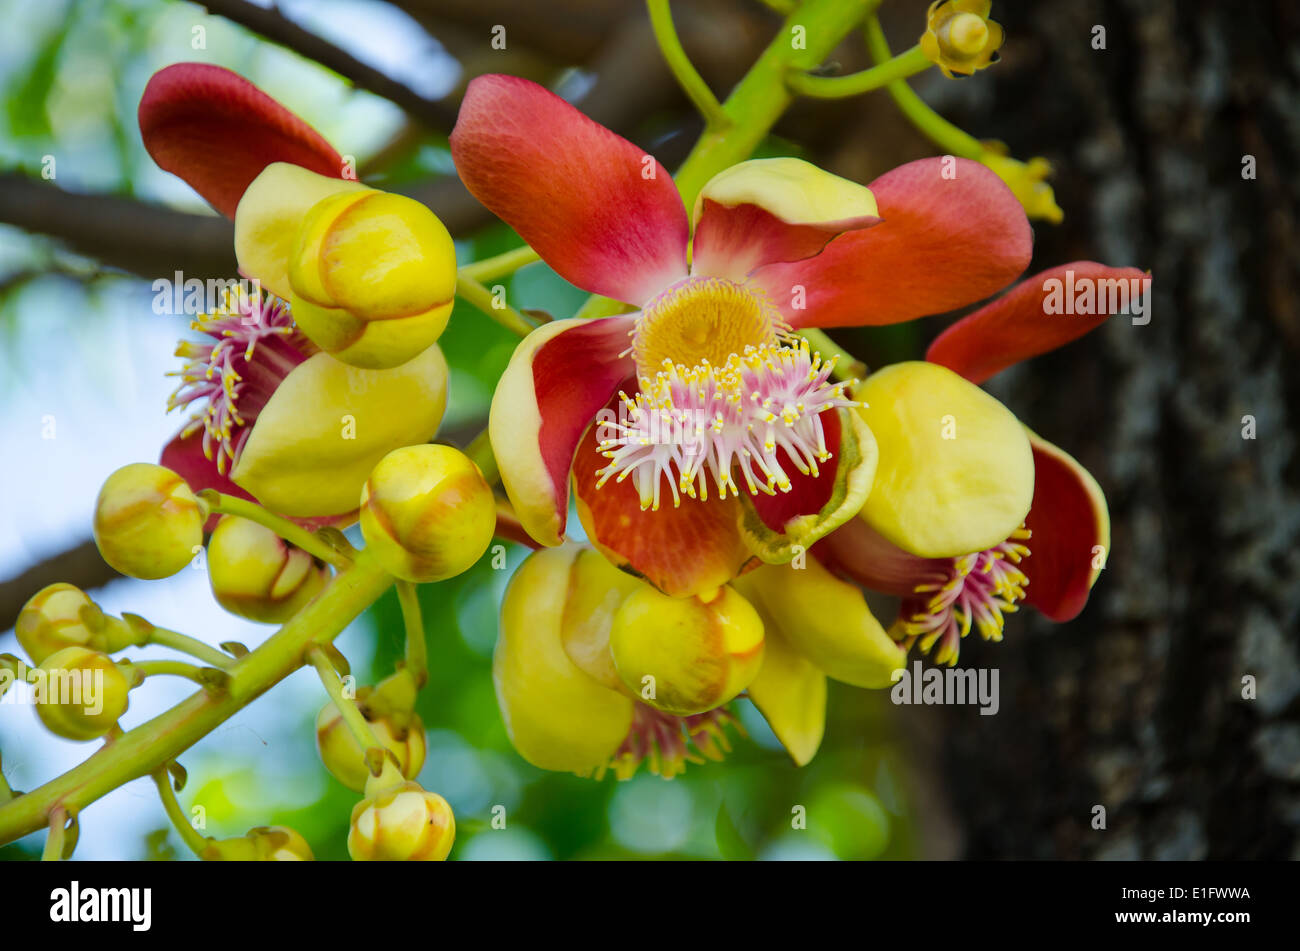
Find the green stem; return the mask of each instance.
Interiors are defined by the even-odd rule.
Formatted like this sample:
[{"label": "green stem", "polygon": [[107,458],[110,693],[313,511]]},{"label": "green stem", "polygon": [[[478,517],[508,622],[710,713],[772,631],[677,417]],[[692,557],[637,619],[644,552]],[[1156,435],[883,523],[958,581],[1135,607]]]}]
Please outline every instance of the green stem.
[{"label": "green stem", "polygon": [[808,341],[812,349],[824,358],[836,358],[837,362],[831,377],[842,382],[859,381],[865,378],[868,373],[867,365],[839,346],[823,331],[813,328],[803,328],[797,333]]},{"label": "green stem", "polygon": [[49,815],[48,832],[40,861],[62,861],[66,837],[66,812],[61,808],[57,808]]},{"label": "green stem", "polygon": [[2,769],[0,769],[0,805],[12,798],[14,795],[12,788],[4,777]]},{"label": "green stem", "polygon": [[127,782],[149,774],[175,758],[304,663],[304,650],[316,639],[328,642],[368,607],[396,580],[362,552],[354,565],[335,577],[323,592],[263,644],[233,664],[229,683],[224,691],[200,690],[168,711],[114,739],[81,764],[49,782],[0,806],[0,843],[8,842],[44,827],[51,810],[59,804],[79,810]]},{"label": "green stem", "polygon": [[[985,150],[981,142],[937,114],[900,78],[888,83],[885,87],[899,108],[915,127],[947,153],[965,158],[978,159]],[[873,59],[880,64],[891,62],[891,54],[878,18],[873,14],[867,17],[865,24],[866,44]]]},{"label": "green stem", "polygon": [[496,322],[520,337],[527,337],[536,326],[516,310],[499,301],[486,286],[461,271],[458,275],[456,293]]},{"label": "green stem", "polygon": [[184,842],[197,856],[202,857],[210,840],[199,834],[185,815],[181,808],[171,785],[167,770],[163,768],[152,773],[152,777],[167,815],[172,824]]},{"label": "green stem", "polygon": [[[674,178],[687,210],[691,211],[703,186],[717,173],[748,158],[795,98],[786,81],[791,71],[806,71],[819,65],[880,0],[807,0],[789,14],[779,33],[720,108],[730,121],[707,128]],[[624,305],[594,294],[575,315],[587,319],[623,313]]]},{"label": "green stem", "polygon": [[210,682],[204,678],[200,668],[196,665],[181,661],[156,659],[150,660],[131,661],[129,665],[146,677],[160,675],[169,675],[182,677],[204,686],[209,686]]},{"label": "green stem", "polygon": [[211,512],[231,515],[248,519],[268,528],[287,541],[341,571],[351,563],[347,556],[323,542],[319,537],[286,518],[271,512],[256,503],[209,489],[204,489],[197,494],[208,505]]},{"label": "green stem", "polygon": [[384,748],[355,702],[344,695],[340,678],[325,652],[318,647],[309,650],[308,659],[316,671],[322,683],[349,730],[364,750],[372,748]]},{"label": "green stem", "polygon": [[108,619],[110,624],[123,623],[131,632],[131,643],[135,646],[155,645],[172,649],[189,655],[219,669],[227,670],[236,662],[234,658],[197,639],[176,631],[159,627],[136,615],[125,615],[121,621],[112,618]]},{"label": "green stem", "polygon": [[709,126],[721,126],[731,124],[731,118],[724,110],[716,97],[695,68],[681,43],[673,23],[669,0],[647,0],[647,7],[653,32],[666,63],[676,79]]},{"label": "green stem", "polygon": [[413,675],[417,689],[426,684],[428,673],[427,646],[421,610],[416,587],[412,582],[398,580],[396,588],[404,621],[406,640],[405,658],[408,671]]},{"label": "green stem", "polygon": [[787,83],[794,92],[801,95],[822,98],[841,98],[854,96],[881,88],[888,84],[922,72],[933,65],[918,45],[871,68],[841,77],[818,77],[805,72],[792,72],[787,77]]},{"label": "green stem", "polygon": [[487,283],[510,275],[525,266],[540,260],[540,255],[530,247],[526,245],[506,252],[462,266],[458,269],[458,275],[480,283]]},{"label": "green stem", "polygon": [[[749,157],[795,98],[785,81],[792,70],[809,70],[819,65],[879,0],[807,0],[787,18],[777,36],[724,103],[723,109],[734,122],[725,128],[707,129],[677,174],[676,181],[687,209],[693,208],[698,193],[713,175]],[[796,42],[801,39],[803,48],[796,48]]]}]

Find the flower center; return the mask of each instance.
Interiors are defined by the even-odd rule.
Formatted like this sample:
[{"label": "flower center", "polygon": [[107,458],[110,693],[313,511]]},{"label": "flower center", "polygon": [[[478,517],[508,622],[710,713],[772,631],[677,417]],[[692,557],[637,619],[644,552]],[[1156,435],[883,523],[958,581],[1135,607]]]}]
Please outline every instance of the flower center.
[{"label": "flower center", "polygon": [[988,40],[989,30],[984,18],[969,12],[956,15],[949,21],[946,31],[946,39],[959,54],[974,55],[983,50]]},{"label": "flower center", "polygon": [[743,734],[740,723],[723,707],[695,715],[678,717],[657,710],[645,704],[637,703],[629,733],[608,764],[594,771],[593,777],[599,781],[611,769],[620,781],[632,778],[644,762],[651,773],[669,780],[685,772],[687,764],[702,765],[706,760],[721,761],[732,748],[725,729],[730,725]]},{"label": "flower center", "polygon": [[667,363],[654,377],[642,377],[635,399],[621,392],[620,420],[601,424],[599,450],[611,461],[599,471],[598,488],[611,478],[634,478],[642,509],[659,509],[662,481],[666,478],[676,507],[682,494],[707,501],[711,476],[720,498],[740,493],[732,471],[738,469],[750,494],[788,492],[793,487],[785,466],[792,465],[805,475],[818,476],[818,463],[829,459],[820,413],[837,408],[859,405],[844,396],[848,382],[830,383],[835,360],[824,361],[799,337],[787,343],[764,343],[727,356],[721,366],[704,361],[694,366]]},{"label": "flower center", "polygon": [[762,294],[731,281],[719,278],[687,278],[660,294],[643,309],[633,332],[632,350],[639,376],[652,375],[666,365],[697,366],[706,362],[716,365],[724,364],[730,355],[742,353],[746,347],[773,344],[788,330],[777,311]]},{"label": "flower center", "polygon": [[181,340],[174,353],[186,361],[181,370],[167,373],[182,380],[168,401],[168,411],[197,402],[201,405],[183,432],[186,437],[202,427],[204,455],[215,463],[223,476],[234,466],[257,416],[285,376],[318,350],[295,326],[287,303],[271,295],[252,296],[239,286],[225,293],[220,307],[211,314],[200,315],[190,327],[210,338],[206,341]]},{"label": "flower center", "polygon": [[1023,525],[1004,542],[990,549],[950,560],[946,572],[939,572],[915,586],[914,595],[903,599],[899,618],[889,631],[895,640],[904,641],[907,648],[918,642],[921,653],[929,653],[937,643],[933,656],[934,663],[955,665],[962,640],[974,626],[985,640],[1001,641],[1005,614],[1018,611],[1018,602],[1024,598],[1029,579],[1017,566],[1031,551],[1022,543],[1032,536]]}]

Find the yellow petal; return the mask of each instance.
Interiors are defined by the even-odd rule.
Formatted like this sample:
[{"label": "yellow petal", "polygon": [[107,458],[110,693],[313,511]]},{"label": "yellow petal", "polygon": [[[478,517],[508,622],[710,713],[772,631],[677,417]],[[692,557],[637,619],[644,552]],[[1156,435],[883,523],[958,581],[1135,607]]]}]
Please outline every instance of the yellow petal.
[{"label": "yellow petal", "polygon": [[754,204],[790,225],[823,225],[866,217],[878,217],[877,203],[872,192],[865,186],[829,173],[808,162],[791,157],[750,160],[734,165],[715,176],[705,185],[696,201],[693,219],[698,223],[705,198],[731,208],[744,204]]},{"label": "yellow petal", "polygon": [[289,260],[303,219],[316,203],[332,195],[343,192],[366,192],[372,190],[356,181],[330,178],[287,163],[273,163],[261,172],[244,193],[236,210],[235,223],[235,249],[241,272],[261,282],[263,288],[285,299],[289,298],[292,290],[288,274]]},{"label": "yellow petal", "polygon": [[625,599],[635,591],[648,587],[645,582],[617,568],[596,550],[584,548],[578,555],[571,574],[562,627],[562,640],[565,651],[573,662],[588,675],[611,689],[627,691],[619,677],[609,646],[611,626],[616,612]]},{"label": "yellow petal", "polygon": [[766,649],[763,664],[756,679],[749,685],[748,694],[798,767],[806,765],[815,755],[824,735],[827,691],[826,677],[822,671],[786,641],[778,627],[760,606],[766,629]]},{"label": "yellow petal", "polygon": [[626,737],[632,724],[634,701],[601,685],[578,668],[565,652],[560,634],[573,566],[580,550],[575,545],[535,552],[519,567],[508,586],[502,605],[500,634],[494,655],[493,674],[498,700],[510,740],[523,758],[542,769],[585,773],[605,766]]},{"label": "yellow petal", "polygon": [[860,410],[879,446],[879,461],[872,490],[860,514],[878,533],[897,546],[922,557],[954,557],[984,550],[1001,543],[1023,522],[1033,497],[1034,467],[1030,443],[1020,422],[1000,402],[957,374],[934,363],[912,362],[891,365],[871,376],[854,391],[854,397],[868,404]]},{"label": "yellow petal", "polygon": [[416,315],[449,304],[454,295],[457,278],[455,250],[452,239],[440,220],[426,206],[405,196],[373,192],[346,206],[333,217],[318,247],[321,280],[333,303],[369,320],[385,320]]},{"label": "yellow petal", "polygon": [[878,446],[870,429],[858,415],[850,411],[837,410],[841,421],[841,441],[834,474],[834,484],[830,497],[819,512],[797,516],[788,520],[780,532],[773,531],[761,518],[747,495],[741,495],[744,512],[741,530],[747,546],[763,561],[770,564],[785,564],[856,515],[869,497],[879,459]]},{"label": "yellow petal", "polygon": [[872,614],[860,589],[837,579],[814,558],[807,558],[803,569],[788,565],[764,566],[733,581],[732,585],[763,611],[763,616],[790,644],[832,678],[858,687],[881,688],[890,686],[893,671],[903,666],[905,651],[891,639]]},{"label": "yellow petal", "polygon": [[381,458],[396,448],[427,442],[436,431],[446,404],[447,364],[436,344],[414,359],[396,368],[379,370],[354,367],[319,352],[290,372],[260,413],[232,473],[233,480],[269,508],[289,516],[305,517],[346,513],[356,510],[364,481]]}]

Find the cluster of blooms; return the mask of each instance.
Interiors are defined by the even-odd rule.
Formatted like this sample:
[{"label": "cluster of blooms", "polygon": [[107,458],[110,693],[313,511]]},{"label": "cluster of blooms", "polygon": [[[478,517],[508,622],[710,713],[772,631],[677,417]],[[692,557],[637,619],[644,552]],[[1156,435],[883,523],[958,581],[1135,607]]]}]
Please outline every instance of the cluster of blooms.
[{"label": "cluster of blooms", "polygon": [[[978,304],[1013,282],[1030,263],[1032,234],[1021,203],[997,175],[973,160],[912,161],[864,187],[792,157],[743,161],[705,183],[689,215],[671,178],[642,176],[643,152],[538,85],[511,76],[480,76],[469,84],[450,146],[463,183],[571,284],[627,304],[616,316],[544,322],[518,345],[496,391],[487,428],[505,498],[498,498],[473,459],[433,440],[446,404],[447,366],[436,343],[450,312],[458,276],[451,237],[426,207],[345,178],[346,163],[313,129],[242,79],[217,67],[183,64],[155,75],[140,106],[141,128],[151,153],[234,220],[239,266],[266,294],[238,293],[193,326],[205,339],[181,343],[181,384],[169,405],[196,410],[154,464],[130,465],[108,477],[96,506],[95,538],[107,562],[135,578],[164,578],[182,569],[205,542],[213,594],[230,611],[264,623],[290,623],[335,590],[335,575],[365,563],[407,586],[463,573],[500,533],[535,546],[504,594],[493,674],[501,712],[518,753],[541,768],[626,778],[643,766],[667,778],[730,750],[731,702],[744,695],[756,706],[799,766],[810,761],[823,739],[828,678],[864,688],[888,687],[912,648],[952,665],[969,631],[1000,641],[1005,617],[1026,602],[1057,621],[1077,616],[1098,576],[1110,529],[1097,482],[1071,457],[1032,432],[979,385],[995,373],[1100,326],[1106,313],[1069,322],[1044,319],[1043,289],[1061,269],[1081,280],[1129,279],[1140,272],[1078,261],[1024,281],[951,325],[920,359],[847,380],[804,336],[820,328],[890,324]],[[423,681],[420,646],[394,674],[351,700],[335,690],[341,656],[303,642],[332,696],[317,721],[317,743],[326,769],[363,798],[353,812],[347,847],[354,858],[445,858],[456,830],[448,803],[417,785],[426,743],[414,702]],[[77,589],[58,584],[34,596],[17,624],[20,642],[38,665],[97,670],[109,679],[109,700],[96,714],[51,702],[41,712],[52,731],[81,740],[109,735],[151,667],[110,658],[125,646],[152,643],[190,651],[210,666],[191,673],[211,691],[239,682],[244,651],[225,654],[132,616],[109,618]],[[922,47],[949,73],[967,73],[991,63],[1002,38],[981,0],[935,3]],[[310,858],[310,848],[293,830],[258,828],[242,838],[198,843],[203,858]],[[867,606],[864,588],[899,597],[898,617],[885,627]],[[250,130],[239,148],[207,146],[233,119]],[[565,542],[571,487],[589,544]],[[359,554],[334,529],[356,521],[367,545]]]}]

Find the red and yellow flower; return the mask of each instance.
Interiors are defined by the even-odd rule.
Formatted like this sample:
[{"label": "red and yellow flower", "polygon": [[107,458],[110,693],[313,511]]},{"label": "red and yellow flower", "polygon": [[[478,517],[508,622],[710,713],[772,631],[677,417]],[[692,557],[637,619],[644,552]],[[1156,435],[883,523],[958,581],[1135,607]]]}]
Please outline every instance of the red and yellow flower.
[{"label": "red and yellow flower", "polygon": [[[1109,299],[1092,314],[1051,314],[1045,300],[1066,278],[1078,286],[1106,287],[1119,280],[1143,294],[1150,278],[1141,271],[1083,261],[1062,265],[1025,280],[1002,297],[954,323],[931,344],[924,363],[894,365],[879,372],[858,392],[872,407],[864,411],[882,448],[875,489],[860,514],[814,547],[814,554],[838,573],[876,590],[902,597],[902,606],[890,634],[910,647],[913,643],[940,663],[955,664],[961,640],[974,628],[986,639],[1001,640],[1005,616],[1026,602],[1057,623],[1075,618],[1083,608],[1108,556],[1110,543],[1107,501],[1095,479],[1072,456],[1022,426],[1006,410],[1001,426],[1021,428],[1023,446],[1011,451],[1010,432],[992,441],[987,428],[970,430],[970,415],[961,408],[969,400],[993,401],[977,386],[1017,362],[1053,350],[1100,326],[1116,312]],[[961,480],[965,487],[956,496],[947,491]]]},{"label": "red and yellow flower", "polygon": [[824,734],[828,677],[860,687],[886,688],[906,655],[870,613],[860,588],[838,579],[813,559],[803,568],[771,566],[737,579],[708,596],[671,598],[615,567],[594,549],[570,543],[534,552],[515,572],[504,596],[493,670],[498,701],[511,742],[526,760],[541,768],[601,778],[608,772],[626,780],[641,768],[670,779],[690,764],[722,759],[731,748],[728,728],[739,728],[729,704],[742,694],[752,701],[798,766],[810,761]]},{"label": "red and yellow flower", "polygon": [[154,74],[140,102],[139,122],[146,147],[159,166],[180,176],[235,224],[235,249],[243,277],[258,282],[258,290],[229,292],[215,313],[200,316],[193,325],[205,338],[180,343],[177,354],[186,360],[172,407],[197,406],[198,412],[164,450],[163,462],[196,489],[211,488],[258,501],[277,512],[307,521],[350,521],[357,508],[362,484],[374,465],[393,449],[430,440],[445,408],[447,367],[436,343],[451,310],[457,271],[451,237],[428,209],[409,199],[374,190],[348,177],[349,165],[314,129],[243,78],[221,67],[183,62]]},{"label": "red and yellow flower", "polygon": [[783,562],[853,516],[870,494],[878,450],[845,386],[831,382],[829,365],[791,334],[801,328],[886,324],[947,311],[987,297],[1021,273],[1030,258],[1031,232],[1021,205],[996,176],[974,161],[931,159],[905,165],[864,188],[795,159],[754,160],[727,169],[705,185],[689,216],[676,187],[650,156],[535,84],[508,76],[484,76],[470,83],[451,142],[457,168],[470,191],[518,232],[562,278],[637,309],[615,317],[555,321],[535,331],[520,344],[495,394],[489,427],[503,482],[525,529],[542,545],[563,541],[572,477],[579,515],[589,538],[613,563],[633,570],[670,595],[706,595],[760,561]]}]

